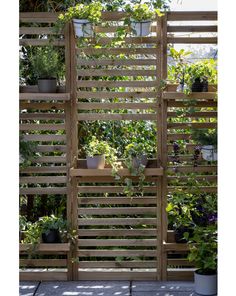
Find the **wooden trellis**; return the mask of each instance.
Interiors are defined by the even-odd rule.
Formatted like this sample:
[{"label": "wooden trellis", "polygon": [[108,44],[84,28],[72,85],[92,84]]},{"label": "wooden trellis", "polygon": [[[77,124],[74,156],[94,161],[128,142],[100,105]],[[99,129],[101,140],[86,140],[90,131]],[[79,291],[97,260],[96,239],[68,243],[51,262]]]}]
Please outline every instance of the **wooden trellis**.
[{"label": "wooden trellis", "polygon": [[[20,129],[27,134],[24,139],[38,142],[37,150],[43,156],[36,159],[37,166],[31,166],[21,171],[20,183],[24,186],[20,189],[20,194],[37,198],[44,195],[56,194],[67,200],[67,218],[73,227],[78,229],[79,238],[76,245],[64,244],[40,244],[37,250],[40,254],[61,255],[60,259],[27,259],[23,254],[27,253],[27,245],[20,244],[21,259],[20,266],[27,268],[19,273],[22,280],[34,280],[122,279],[131,280],[166,280],[192,279],[193,269],[184,256],[178,259],[178,254],[187,254],[187,245],[173,243],[173,232],[167,230],[166,204],[167,194],[179,189],[171,186],[177,172],[181,174],[179,187],[185,189],[186,172],[197,172],[199,180],[209,180],[214,186],[201,186],[202,191],[216,192],[216,167],[205,163],[193,168],[191,160],[191,152],[194,146],[190,141],[181,157],[188,163],[184,166],[178,167],[171,165],[172,140],[189,140],[189,127],[204,128],[214,128],[216,124],[209,119],[216,119],[216,87],[211,86],[209,92],[192,94],[188,99],[196,99],[195,106],[204,108],[211,107],[211,111],[198,111],[184,123],[171,122],[177,117],[176,108],[186,108],[186,96],[176,92],[176,86],[169,86],[163,92],[159,86],[161,82],[167,75],[167,45],[176,43],[213,44],[217,42],[216,37],[208,37],[207,33],[215,33],[217,29],[216,25],[201,25],[202,21],[214,21],[218,18],[215,12],[170,12],[153,23],[151,37],[137,37],[127,36],[124,46],[98,48],[77,46],[72,26],[67,24],[63,38],[54,39],[54,45],[65,47],[66,77],[66,88],[59,88],[57,94],[38,94],[35,87],[23,87],[20,94]],[[149,162],[145,172],[148,183],[144,190],[144,197],[130,199],[122,195],[124,184],[114,182],[110,167],[103,170],[88,170],[84,160],[77,159],[78,139],[78,123],[84,121],[103,120],[151,120],[157,123],[157,157]],[[53,34],[51,25],[55,22],[58,14],[46,13],[21,13],[20,18],[22,24],[19,34],[24,34],[20,41],[21,46],[42,46],[48,44],[48,40],[41,36]],[[105,12],[101,26],[96,27],[96,31],[105,33],[106,37],[100,38],[99,43],[105,46],[114,38],[113,34],[122,23],[123,13]],[[179,32],[200,32],[205,36],[197,37],[180,37]],[[200,25],[174,25],[175,21],[198,21]],[[100,76],[117,77],[115,81],[102,81]],[[192,122],[195,118],[209,118],[205,123]],[[120,109],[134,110],[123,114],[114,112]],[[129,81],[118,80],[122,75],[131,77]],[[122,169],[120,175],[129,176],[128,169]],[[135,80],[136,76],[145,76],[149,79]],[[111,102],[112,98],[120,98],[119,103]],[[79,262],[71,263],[74,257],[79,257]],[[37,27],[38,23],[49,24],[43,27]],[[47,134],[37,134],[37,131],[47,131]],[[119,54],[124,54],[127,59],[121,59]],[[146,102],[140,102],[139,98],[146,98]],[[176,258],[169,256],[177,253]],[[91,55],[97,55],[95,60]],[[126,90],[120,91],[120,86]]]}]

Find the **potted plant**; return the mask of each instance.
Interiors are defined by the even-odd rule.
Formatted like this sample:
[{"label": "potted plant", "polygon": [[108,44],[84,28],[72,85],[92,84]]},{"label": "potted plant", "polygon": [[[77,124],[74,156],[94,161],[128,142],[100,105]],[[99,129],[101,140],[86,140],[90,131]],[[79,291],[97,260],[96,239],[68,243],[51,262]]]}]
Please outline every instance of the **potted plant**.
[{"label": "potted plant", "polygon": [[106,141],[100,141],[94,136],[92,136],[92,137],[88,144],[84,146],[84,150],[86,154],[87,166],[88,169],[104,169],[105,165],[105,161],[106,162],[113,167],[112,168],[116,167],[117,163],[116,151],[115,148],[111,147]]},{"label": "potted plant", "polygon": [[51,46],[46,46],[48,47],[41,48],[37,48],[37,51],[29,57],[29,61],[30,61],[34,70],[36,76],[38,80],[38,91],[41,93],[55,93],[57,90],[57,80],[62,73],[63,69],[63,66],[61,61],[60,60],[59,53]]},{"label": "potted plant", "polygon": [[41,230],[41,234],[43,243],[61,243],[61,238],[60,231],[61,231],[66,228],[66,221],[64,220],[60,217],[56,217],[55,215],[50,215],[52,216],[46,216],[39,218],[39,220],[38,222]]},{"label": "potted plant", "polygon": [[203,159],[209,161],[217,161],[217,129],[212,130],[210,129],[193,129],[192,135],[192,139],[197,142],[200,147]]},{"label": "potted plant", "polygon": [[193,236],[189,242],[190,250],[188,257],[189,261],[194,263],[197,269],[194,274],[194,278],[195,292],[201,295],[217,295],[217,230],[216,225],[210,225],[206,227],[195,227]]},{"label": "potted plant", "polygon": [[87,5],[83,4],[77,4],[77,5],[73,7],[69,7],[65,13],[58,16],[58,19],[55,25],[56,31],[60,31],[64,27],[67,22],[73,21],[74,26],[75,34],[78,37],[91,37],[93,34],[93,24],[98,24],[101,18],[102,6],[103,5],[99,2],[93,2]]},{"label": "potted plant", "polygon": [[21,215],[19,217],[19,239],[21,242],[22,238],[22,232],[23,232],[25,231],[27,227],[27,222],[28,224],[26,217]]},{"label": "potted plant", "polygon": [[[137,142],[133,142],[129,144],[125,147],[124,153],[125,159],[125,164],[129,170],[132,177],[133,176],[138,176],[139,178],[138,188],[141,194],[143,195],[143,188],[145,179],[145,175],[144,172],[148,162],[148,155],[153,152],[153,148],[146,142],[138,141]],[[127,196],[132,197],[134,194],[134,189],[133,182],[131,178],[126,178],[125,181],[126,185],[124,191],[124,192]]]},{"label": "potted plant", "polygon": [[215,62],[211,60],[202,62],[197,62],[188,66],[187,71],[189,77],[188,80],[188,85],[191,91],[194,92],[208,92],[208,83],[213,82],[215,82],[216,78],[216,71]]},{"label": "potted plant", "polygon": [[160,17],[164,14],[160,13],[159,9],[150,10],[149,6],[146,4],[137,4],[133,6],[129,5],[126,5],[125,10],[130,16],[131,17],[130,22],[131,28],[133,32],[134,32],[136,36],[146,36],[150,34],[151,32],[151,27],[152,21],[157,13]]}]

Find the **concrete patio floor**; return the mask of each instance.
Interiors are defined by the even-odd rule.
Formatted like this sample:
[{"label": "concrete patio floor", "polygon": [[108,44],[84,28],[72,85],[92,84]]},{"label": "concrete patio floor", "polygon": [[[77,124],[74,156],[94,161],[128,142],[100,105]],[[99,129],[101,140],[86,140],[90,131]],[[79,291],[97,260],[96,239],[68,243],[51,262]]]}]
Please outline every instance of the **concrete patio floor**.
[{"label": "concrete patio floor", "polygon": [[146,281],[87,281],[65,282],[56,282],[20,282],[19,291],[20,296],[92,296],[193,296],[197,295],[194,291],[193,286],[193,282],[168,282]]}]

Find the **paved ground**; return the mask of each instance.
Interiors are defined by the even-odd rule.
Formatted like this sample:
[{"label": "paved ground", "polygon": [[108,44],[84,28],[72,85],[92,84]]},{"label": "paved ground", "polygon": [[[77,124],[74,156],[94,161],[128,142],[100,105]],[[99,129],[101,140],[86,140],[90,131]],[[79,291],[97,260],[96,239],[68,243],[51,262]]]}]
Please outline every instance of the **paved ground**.
[{"label": "paved ground", "polygon": [[20,296],[92,296],[193,296],[198,295],[193,292],[193,282],[177,282],[135,281],[129,282],[131,281],[80,281],[76,282],[20,282]]}]

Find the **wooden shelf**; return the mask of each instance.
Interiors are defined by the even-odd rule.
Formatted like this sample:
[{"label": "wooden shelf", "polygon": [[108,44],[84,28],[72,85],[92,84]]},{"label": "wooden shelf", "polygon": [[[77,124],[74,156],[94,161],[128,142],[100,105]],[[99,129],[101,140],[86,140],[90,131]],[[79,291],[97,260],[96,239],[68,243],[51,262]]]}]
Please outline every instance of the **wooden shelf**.
[{"label": "wooden shelf", "polygon": [[[73,177],[100,176],[112,176],[112,170],[111,168],[97,169],[79,169],[71,168],[70,171],[70,176]],[[163,174],[163,168],[161,167],[157,168],[146,168],[145,171],[145,175],[148,176],[162,176]],[[130,172],[129,171],[126,167],[125,169],[122,169],[118,170],[118,174],[121,176],[131,176]]]},{"label": "wooden shelf", "polygon": [[188,95],[185,94],[180,92],[163,92],[163,98],[168,100],[173,99],[202,99],[211,100],[216,99],[217,95],[217,93],[215,92],[197,92],[191,93]]},{"label": "wooden shelf", "polygon": [[166,251],[189,251],[189,245],[185,243],[168,243],[164,241],[163,244],[165,252]]},{"label": "wooden shelf", "polygon": [[59,101],[69,101],[70,99],[70,93],[37,93],[31,92],[33,93],[20,93],[19,96],[20,101],[24,100],[37,101],[39,100],[44,101],[52,101],[50,100]]},{"label": "wooden shelf", "polygon": [[[35,246],[35,252],[65,252],[65,253],[70,251],[70,243],[57,243],[49,244],[41,243]],[[33,244],[21,244],[20,242],[19,247],[19,249],[21,253],[24,252],[24,253],[31,249],[32,245]]]}]

